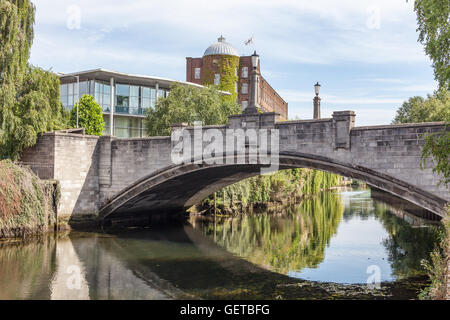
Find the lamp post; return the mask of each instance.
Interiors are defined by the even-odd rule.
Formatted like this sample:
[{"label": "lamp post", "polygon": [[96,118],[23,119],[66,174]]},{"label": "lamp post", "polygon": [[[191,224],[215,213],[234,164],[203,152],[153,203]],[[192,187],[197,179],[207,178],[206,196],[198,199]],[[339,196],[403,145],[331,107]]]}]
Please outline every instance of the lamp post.
[{"label": "lamp post", "polygon": [[79,97],[80,99],[79,94],[80,91],[79,84],[80,86],[79,81],[79,76],[76,76],[77,80],[77,118],[76,125],[78,129],[79,127]]},{"label": "lamp post", "polygon": [[251,56],[252,66],[253,68],[251,78],[251,92],[250,99],[248,107],[244,110],[244,113],[249,114],[259,113],[258,112],[258,108],[259,108],[257,100],[258,98],[258,85],[259,77],[257,67],[258,69],[259,60],[259,56],[255,51],[253,55]]},{"label": "lamp post", "polygon": [[76,101],[77,107],[77,111],[76,126],[78,129],[79,125],[79,110],[78,106],[79,96],[80,89],[79,91],[79,76],[77,75],[72,76],[77,79],[77,92],[76,99],[74,102],[75,104],[75,101]]},{"label": "lamp post", "polygon": [[320,89],[321,85],[317,82],[314,86],[315,90],[315,95],[316,95],[313,100],[314,104],[314,112],[313,117],[314,115],[314,119],[320,119],[320,104],[321,98],[319,97]]}]

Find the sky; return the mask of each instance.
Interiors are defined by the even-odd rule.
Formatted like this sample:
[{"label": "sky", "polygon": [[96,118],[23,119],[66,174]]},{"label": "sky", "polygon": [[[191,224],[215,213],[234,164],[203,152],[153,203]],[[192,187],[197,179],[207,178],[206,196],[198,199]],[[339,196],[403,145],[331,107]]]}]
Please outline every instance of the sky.
[{"label": "sky", "polygon": [[[332,111],[351,110],[356,112],[356,126],[390,124],[396,111],[408,97],[430,95],[437,87],[429,58],[425,54],[422,45],[417,42],[416,21],[412,0],[282,0],[229,0],[225,1],[207,0],[136,0],[132,1],[114,0],[34,0],[36,7],[35,37],[31,53],[31,63],[53,71],[66,73],[99,68],[128,73],[141,74],[186,81],[186,57],[201,57],[206,48],[222,35],[243,55],[251,55],[255,49],[261,57],[261,74],[289,104],[289,119],[311,119],[313,114],[314,83],[321,83],[322,118],[331,117]],[[244,42],[252,36],[253,44],[245,47]]]}]

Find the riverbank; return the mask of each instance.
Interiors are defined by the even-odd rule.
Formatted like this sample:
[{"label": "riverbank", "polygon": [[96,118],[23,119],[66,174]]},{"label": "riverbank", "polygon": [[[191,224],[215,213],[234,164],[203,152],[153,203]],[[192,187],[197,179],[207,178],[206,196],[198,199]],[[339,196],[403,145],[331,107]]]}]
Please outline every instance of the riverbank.
[{"label": "riverbank", "polygon": [[16,165],[9,160],[2,160],[0,163],[0,239],[5,238],[22,238],[51,231],[55,229],[57,225],[57,205],[59,198],[59,184],[55,181],[45,181],[41,180],[28,168]]},{"label": "riverbank", "polygon": [[435,248],[431,253],[429,259],[422,261],[422,265],[426,269],[431,282],[429,286],[422,290],[419,296],[421,300],[450,300],[450,204],[447,207],[447,216],[442,219],[442,224],[439,236],[439,241]]}]

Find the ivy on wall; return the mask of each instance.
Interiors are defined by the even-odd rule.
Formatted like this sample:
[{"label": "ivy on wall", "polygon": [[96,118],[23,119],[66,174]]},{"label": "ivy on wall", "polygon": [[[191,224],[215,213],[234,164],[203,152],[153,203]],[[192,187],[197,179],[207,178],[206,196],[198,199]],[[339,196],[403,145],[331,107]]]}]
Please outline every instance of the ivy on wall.
[{"label": "ivy on wall", "polygon": [[[203,57],[202,80],[203,85],[209,85],[214,84],[214,75],[219,72],[220,76],[220,84],[218,85],[218,89],[231,93],[231,96],[222,96],[222,100],[232,102],[237,102],[238,92],[236,92],[236,84],[239,79],[236,71],[237,69],[239,73],[239,66],[240,58],[236,56],[226,55],[212,55]],[[218,62],[216,67],[215,59]]]}]

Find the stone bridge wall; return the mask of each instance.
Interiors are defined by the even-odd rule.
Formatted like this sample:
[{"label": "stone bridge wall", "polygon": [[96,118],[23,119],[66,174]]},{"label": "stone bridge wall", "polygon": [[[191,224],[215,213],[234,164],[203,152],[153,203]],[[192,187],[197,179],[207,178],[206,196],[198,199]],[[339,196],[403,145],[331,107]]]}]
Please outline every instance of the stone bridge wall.
[{"label": "stone bridge wall", "polygon": [[100,186],[99,183],[99,150],[100,145],[99,140],[104,139],[94,136],[65,133],[51,132],[39,137],[35,146],[26,150],[22,156],[21,163],[30,166],[33,171],[42,179],[54,179],[59,180],[61,188],[61,197],[58,212],[58,216],[63,218],[70,219],[89,220],[97,216],[100,204],[99,197]]},{"label": "stone bridge wall", "polygon": [[[354,113],[349,111],[334,112],[332,118],[327,119],[278,122],[278,116],[273,113],[231,116],[228,126],[209,126],[223,132],[227,128],[279,128],[280,153],[301,153],[313,157],[324,157],[350,166],[358,166],[379,172],[412,185],[442,199],[450,201],[450,195],[447,188],[437,186],[439,178],[431,173],[432,162],[428,162],[425,170],[420,170],[420,157],[422,146],[421,133],[441,131],[444,127],[442,123],[431,123],[362,127],[354,127]],[[30,166],[42,179],[58,179],[61,183],[62,197],[58,214],[73,218],[85,218],[95,216],[103,205],[135,182],[157,171],[171,165],[171,137],[156,137],[133,139],[118,139],[107,136],[98,137],[56,132],[43,135],[35,146],[24,153],[22,161]],[[186,128],[192,132],[193,128]]]},{"label": "stone bridge wall", "polygon": [[[342,162],[363,167],[380,172],[418,187],[450,202],[450,192],[442,186],[438,187],[439,177],[431,172],[433,165],[432,161],[426,161],[425,170],[420,170],[420,163],[423,144],[422,134],[442,131],[444,127],[442,123],[424,123],[361,127],[353,127],[353,121],[338,121],[334,118],[311,121],[293,121],[276,123],[276,128],[280,129],[280,152],[285,151],[299,152],[314,155],[322,156]],[[340,123],[344,124],[340,132],[336,128]]]}]

